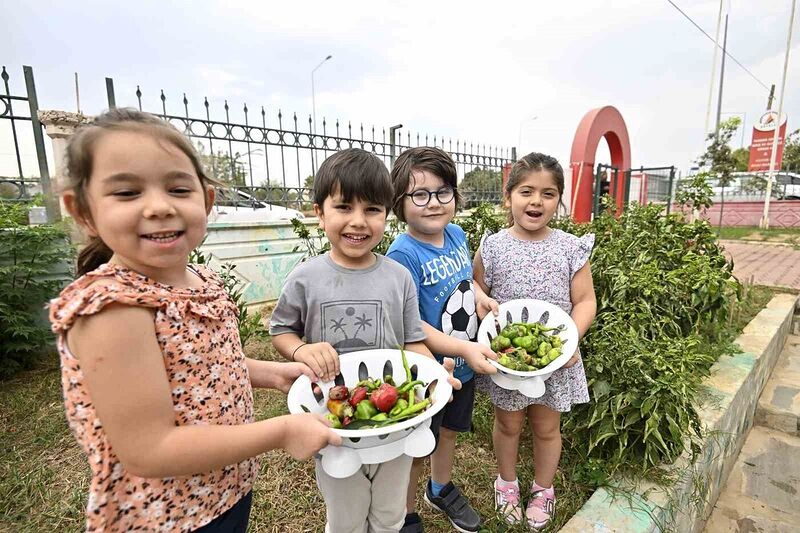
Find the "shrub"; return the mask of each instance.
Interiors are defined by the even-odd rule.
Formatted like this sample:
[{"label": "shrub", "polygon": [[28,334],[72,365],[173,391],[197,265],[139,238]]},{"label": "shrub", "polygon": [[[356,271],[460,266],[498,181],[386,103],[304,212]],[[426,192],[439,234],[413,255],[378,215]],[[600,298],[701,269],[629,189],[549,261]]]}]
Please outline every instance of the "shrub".
[{"label": "shrub", "polygon": [[576,407],[565,419],[563,431],[575,441],[587,443],[586,457],[610,461],[612,470],[619,466],[647,468],[674,461],[684,450],[686,435],[694,453],[702,430],[696,408],[699,385],[720,353],[733,350],[729,324],[730,303],[736,301],[740,289],[738,281],[732,275],[732,266],[717,244],[711,226],[705,221],[685,222],[680,214],[664,215],[659,205],[631,206],[618,218],[609,210],[587,225],[577,225],[565,219],[557,224],[576,234],[596,233],[596,244],[591,258],[592,272],[598,306],[597,318],[582,342],[585,366],[593,401]]},{"label": "shrub", "polygon": [[27,205],[23,203],[0,203],[0,340],[0,379],[8,378],[20,370],[31,368],[52,340],[52,335],[44,317],[44,305],[58,293],[63,281],[55,276],[57,269],[69,263],[72,255],[66,232],[59,225],[26,226]]}]

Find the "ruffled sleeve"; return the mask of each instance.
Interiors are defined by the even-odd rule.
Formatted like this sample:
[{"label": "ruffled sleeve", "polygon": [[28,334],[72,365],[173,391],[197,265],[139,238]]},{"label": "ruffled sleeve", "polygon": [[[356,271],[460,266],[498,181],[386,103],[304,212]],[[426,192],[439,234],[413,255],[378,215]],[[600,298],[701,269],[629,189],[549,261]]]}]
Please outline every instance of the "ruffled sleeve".
[{"label": "ruffled sleeve", "polygon": [[188,313],[219,320],[237,316],[237,310],[235,305],[227,294],[220,280],[212,271],[199,266],[193,268],[204,281],[203,288],[175,288],[160,284],[144,276],[120,267],[106,264],[76,280],[65,288],[49,305],[49,315],[52,331],[56,334],[61,334],[69,330],[78,318],[98,313],[110,304],[116,303],[125,305],[163,310],[171,319],[180,320]]},{"label": "ruffled sleeve", "polygon": [[571,274],[570,277],[573,277],[586,263],[589,259],[595,242],[595,234],[587,234],[580,237],[576,238],[570,266],[571,270]]}]

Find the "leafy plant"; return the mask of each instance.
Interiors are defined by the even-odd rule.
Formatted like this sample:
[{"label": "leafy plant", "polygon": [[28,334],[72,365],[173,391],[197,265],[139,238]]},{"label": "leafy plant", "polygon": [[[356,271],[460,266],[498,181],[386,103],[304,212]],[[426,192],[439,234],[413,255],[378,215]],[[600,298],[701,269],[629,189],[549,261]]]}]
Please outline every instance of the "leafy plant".
[{"label": "leafy plant", "polygon": [[476,252],[484,235],[496,233],[501,230],[505,225],[505,214],[495,206],[489,203],[482,203],[472,210],[468,216],[460,218],[457,221],[467,235],[468,245],[472,257]]},{"label": "leafy plant", "polygon": [[[244,283],[233,273],[237,265],[229,262],[224,262],[215,270],[220,277],[226,291],[238,308],[238,325],[240,341],[243,349],[251,339],[266,337],[268,334],[262,323],[263,317],[261,310],[251,313],[243,296]],[[190,253],[189,263],[201,264],[212,268],[210,264],[211,256],[204,253],[199,248]]]},{"label": "leafy plant", "polygon": [[0,202],[0,340],[0,379],[6,379],[22,369],[31,368],[53,338],[44,318],[44,305],[57,294],[63,282],[54,275],[59,267],[68,264],[73,254],[66,233],[62,227],[54,225],[26,226],[28,205]]},{"label": "leafy plant", "polygon": [[[732,266],[716,243],[714,232],[706,221],[686,222],[680,213],[665,215],[659,205],[632,206],[618,217],[609,209],[589,224],[579,225],[563,219],[556,224],[576,234],[595,233],[596,241],[591,261],[598,306],[597,318],[582,342],[586,373],[593,399],[589,404],[576,406],[565,419],[563,431],[571,434],[573,440],[587,447],[587,458],[607,461],[610,472],[620,467],[642,471],[676,459],[686,448],[686,437],[694,454],[702,431],[697,410],[697,396],[701,382],[720,353],[733,350],[728,322],[731,302],[738,298],[739,284],[732,275]],[[696,190],[687,194],[696,205],[705,205],[705,181],[697,179]]]}]

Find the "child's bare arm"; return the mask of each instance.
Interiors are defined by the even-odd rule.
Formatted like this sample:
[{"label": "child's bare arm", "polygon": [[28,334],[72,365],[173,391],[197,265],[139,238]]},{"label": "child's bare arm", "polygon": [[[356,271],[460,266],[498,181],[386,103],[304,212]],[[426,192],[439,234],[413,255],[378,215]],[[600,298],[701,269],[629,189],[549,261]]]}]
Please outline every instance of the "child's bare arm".
[{"label": "child's bare arm", "polygon": [[[571,316],[577,327],[579,335],[579,339],[583,337],[590,327],[595,317],[597,308],[596,299],[593,284],[590,265],[588,261],[573,277],[570,290],[573,307]],[[578,350],[565,365],[567,368],[572,366],[578,362]]]},{"label": "child's bare arm", "polygon": [[317,415],[288,415],[250,424],[234,425],[175,425],[175,414],[169,380],[164,365],[163,355],[157,342],[151,310],[118,305],[111,305],[98,314],[79,319],[67,337],[70,349],[80,362],[91,399],[114,451],[127,471],[140,477],[164,477],[188,475],[206,472],[239,462],[271,449],[284,448],[296,458],[308,458],[325,445],[340,443],[339,439]]},{"label": "child's bare arm", "polygon": [[585,335],[594,320],[596,314],[597,306],[590,265],[588,261],[574,276],[572,282],[570,291],[573,308],[571,315],[578,329],[579,334],[581,338]]},{"label": "child's bare arm", "polygon": [[[453,373],[455,366],[454,360],[450,358],[444,358],[444,362],[442,364],[449,374],[448,381],[454,390],[460,390],[462,386],[461,381],[453,377]],[[424,355],[432,359],[435,359],[433,355],[423,342],[419,341],[405,344],[404,349]]]},{"label": "child's bare arm", "polygon": [[266,361],[247,358],[246,361],[250,377],[251,385],[255,388],[270,388],[279,390],[282,392],[287,393],[293,382],[301,375],[305,375],[315,382],[319,379],[313,371],[308,366],[303,363],[293,362],[284,362]]},{"label": "child's bare arm", "polygon": [[322,379],[329,381],[333,380],[340,371],[338,352],[329,343],[323,342],[307,344],[295,333],[285,333],[272,336],[273,345],[280,354],[287,359],[303,363],[310,367],[313,372]]},{"label": "child's bare arm", "polygon": [[496,373],[496,368],[487,362],[485,358],[496,359],[496,354],[488,347],[475,342],[471,342],[452,337],[435,328],[423,320],[423,330],[426,335],[425,344],[432,352],[452,357],[462,357],[473,370],[482,374],[489,374]]}]

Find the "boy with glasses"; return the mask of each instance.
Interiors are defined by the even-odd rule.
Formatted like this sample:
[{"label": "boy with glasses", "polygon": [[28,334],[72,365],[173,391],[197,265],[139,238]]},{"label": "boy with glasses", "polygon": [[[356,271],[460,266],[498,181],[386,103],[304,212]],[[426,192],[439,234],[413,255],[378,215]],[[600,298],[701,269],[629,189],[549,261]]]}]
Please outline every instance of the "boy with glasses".
[{"label": "boy with glasses", "polygon": [[[462,389],[454,392],[454,400],[432,419],[431,428],[437,439],[437,447],[431,456],[431,478],[425,487],[425,501],[434,509],[445,513],[455,529],[464,532],[477,532],[480,527],[480,517],[451,479],[457,433],[471,431],[475,389],[473,377],[475,372],[487,374],[497,372],[485,358],[497,358],[489,348],[475,343],[478,326],[472,277],[472,263],[464,230],[451,222],[460,203],[455,164],[447,153],[437,148],[419,147],[410,149],[399,156],[391,173],[394,192],[393,210],[396,216],[407,224],[407,232],[397,237],[388,250],[387,256],[405,266],[411,274],[416,288],[426,345],[441,363],[444,356],[457,358],[454,376],[462,382]],[[424,459],[414,459],[408,488],[406,521],[401,533],[418,533],[423,531],[421,520],[415,510],[415,499],[418,480],[424,465]]]}]

